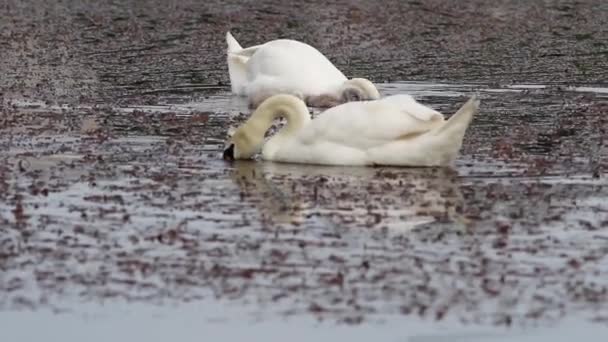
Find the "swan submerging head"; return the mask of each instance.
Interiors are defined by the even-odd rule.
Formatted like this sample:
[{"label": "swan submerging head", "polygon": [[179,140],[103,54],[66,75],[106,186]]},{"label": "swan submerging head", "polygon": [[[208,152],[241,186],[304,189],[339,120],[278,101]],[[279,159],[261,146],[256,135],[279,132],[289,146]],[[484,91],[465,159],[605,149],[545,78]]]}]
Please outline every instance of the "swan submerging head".
[{"label": "swan submerging head", "polygon": [[[474,95],[446,120],[443,114],[418,102],[412,97],[404,94],[389,96],[379,100],[346,103],[327,109],[312,121],[305,103],[300,98],[286,94],[272,96],[264,101],[242,125],[234,132],[223,154],[224,159],[248,159],[261,152],[263,160],[282,162],[326,165],[445,166],[453,162],[458,155],[466,131],[479,107],[479,100]],[[265,142],[265,134],[277,117],[285,117],[287,124]]]},{"label": "swan submerging head", "polygon": [[223,155],[223,159],[232,161],[235,159],[234,156],[234,144],[230,144],[229,147],[224,150]]},{"label": "swan submerging head", "polygon": [[289,39],[276,39],[259,45],[243,48],[228,31],[226,35],[227,49],[227,62],[232,92],[239,95],[248,97],[250,108],[256,108],[269,97],[279,94],[290,94],[298,97],[311,107],[329,108],[346,102],[376,100],[380,98],[380,94],[372,82],[364,78],[355,78],[349,79],[325,56],[318,50],[312,46],[303,42]]}]

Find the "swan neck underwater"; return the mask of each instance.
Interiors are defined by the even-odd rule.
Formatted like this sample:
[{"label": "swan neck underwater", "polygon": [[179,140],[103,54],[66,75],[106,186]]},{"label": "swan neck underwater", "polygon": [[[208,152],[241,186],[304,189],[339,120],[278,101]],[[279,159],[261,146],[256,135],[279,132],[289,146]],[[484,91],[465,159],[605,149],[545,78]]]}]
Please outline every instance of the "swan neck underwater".
[{"label": "swan neck underwater", "polygon": [[363,101],[375,100],[380,99],[380,95],[375,85],[370,81],[364,78],[353,78],[344,82],[338,90],[338,93],[336,94],[342,103],[350,102]]},{"label": "swan neck underwater", "polygon": [[[230,160],[250,158],[261,150],[265,157],[273,154],[289,139],[310,122],[310,114],[306,105],[302,100],[292,95],[282,94],[270,97],[260,104],[248,120],[237,129],[231,137],[229,146],[224,152],[223,157]],[[285,117],[287,124],[264,144],[264,137],[266,132],[272,125],[275,119]]]},{"label": "swan neck underwater", "polygon": [[375,85],[367,79],[363,78],[353,78],[351,79],[347,79],[334,90],[328,93],[305,97],[305,102],[312,107],[323,108],[330,108],[344,103],[362,101],[370,101],[380,99],[380,94]]}]

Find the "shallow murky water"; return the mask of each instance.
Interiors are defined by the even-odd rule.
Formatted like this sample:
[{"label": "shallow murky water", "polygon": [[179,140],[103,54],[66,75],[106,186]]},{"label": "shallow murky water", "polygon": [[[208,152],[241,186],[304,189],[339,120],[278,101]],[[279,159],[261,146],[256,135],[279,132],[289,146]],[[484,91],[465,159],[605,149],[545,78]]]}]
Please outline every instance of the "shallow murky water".
[{"label": "shallow murky water", "polygon": [[[6,99],[7,111],[1,130],[0,205],[0,305],[3,322],[49,320],[60,327],[89,311],[100,312],[122,307],[138,316],[134,324],[153,325],[152,311],[159,315],[169,331],[178,332],[178,321],[195,321],[207,328],[215,318],[244,326],[231,310],[274,327],[285,318],[313,336],[309,319],[322,319],[330,326],[317,331],[320,339],[366,332],[374,337],[382,329],[387,339],[411,336],[410,341],[440,341],[442,336],[419,337],[443,325],[450,337],[465,328],[456,323],[476,323],[462,335],[469,341],[481,330],[512,337],[496,327],[546,325],[571,316],[587,321],[603,321],[608,317],[607,294],[608,216],[604,106],[605,88],[564,88],[521,84],[497,89],[481,84],[457,85],[418,83],[381,84],[382,94],[407,93],[449,115],[473,92],[479,92],[483,104],[466,137],[462,154],[452,169],[325,167],[258,162],[227,163],[220,159],[227,128],[247,118],[246,103],[222,90],[203,95],[160,96],[157,106],[56,106],[30,101]],[[114,321],[110,319],[88,320],[90,332]],[[58,328],[45,328],[65,340],[71,339]],[[413,324],[409,334],[402,331],[403,324]],[[331,323],[347,324],[335,331]],[[348,330],[347,325],[358,325],[360,330]],[[20,331],[15,337],[36,332]]]}]

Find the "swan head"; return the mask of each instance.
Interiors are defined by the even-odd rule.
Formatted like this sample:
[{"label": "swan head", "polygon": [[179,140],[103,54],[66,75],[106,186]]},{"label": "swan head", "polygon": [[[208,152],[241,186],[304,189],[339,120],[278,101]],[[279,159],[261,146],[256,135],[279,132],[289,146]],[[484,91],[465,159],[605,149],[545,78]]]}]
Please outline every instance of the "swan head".
[{"label": "swan head", "polygon": [[245,123],[236,130],[230,129],[228,133],[230,137],[228,144],[223,153],[223,159],[227,160],[248,159],[252,157],[261,150],[264,140],[264,132],[259,133],[255,126],[249,123]]},{"label": "swan head", "polygon": [[344,103],[348,102],[361,101],[376,100],[380,98],[380,95],[375,85],[370,81],[366,79],[362,78],[354,78],[348,80],[344,82],[340,89],[339,94],[340,100]]},{"label": "swan head", "polygon": [[261,151],[265,141],[265,135],[275,119],[284,116],[287,120],[287,125],[271,138],[264,149],[268,150],[272,150],[272,146],[280,145],[278,141],[296,132],[310,121],[310,115],[305,103],[303,100],[295,96],[287,94],[278,94],[270,97],[262,102],[256,110],[251,115],[247,121],[235,130],[228,130],[229,141],[223,154],[223,158],[228,160],[243,159],[249,159]]}]

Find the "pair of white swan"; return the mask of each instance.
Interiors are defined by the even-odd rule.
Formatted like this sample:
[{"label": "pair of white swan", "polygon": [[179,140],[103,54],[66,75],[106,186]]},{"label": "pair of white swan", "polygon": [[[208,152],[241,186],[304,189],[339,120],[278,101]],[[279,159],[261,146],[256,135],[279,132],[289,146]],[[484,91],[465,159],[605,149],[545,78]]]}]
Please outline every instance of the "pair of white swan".
[{"label": "pair of white swan", "polygon": [[[250,104],[256,109],[248,120],[233,133],[223,155],[224,159],[249,159],[261,151],[263,160],[293,163],[364,166],[379,165],[406,166],[446,166],[453,162],[459,152],[466,130],[479,106],[479,101],[474,95],[447,121],[441,113],[419,103],[410,95],[393,95],[381,99],[374,85],[366,79],[355,79],[349,80],[318,51],[309,45],[291,40],[276,40],[244,50],[229,32],[227,36],[228,52],[227,61],[233,93],[249,96]],[[275,119],[282,116],[288,120],[286,126],[265,142],[265,134]],[[313,121],[306,104],[313,106],[329,107]]]}]

